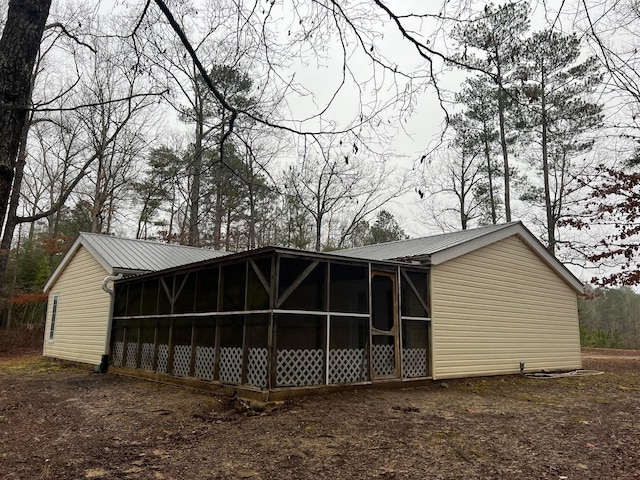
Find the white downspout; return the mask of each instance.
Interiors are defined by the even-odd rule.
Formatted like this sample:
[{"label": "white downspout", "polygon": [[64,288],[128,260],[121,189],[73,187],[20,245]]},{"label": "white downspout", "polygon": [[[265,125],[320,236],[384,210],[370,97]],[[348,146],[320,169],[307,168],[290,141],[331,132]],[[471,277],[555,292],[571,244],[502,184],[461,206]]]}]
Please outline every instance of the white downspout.
[{"label": "white downspout", "polygon": [[113,283],[115,281],[123,278],[123,274],[111,275],[104,278],[102,284],[102,288],[110,297],[106,337],[104,351],[99,369],[100,373],[106,373],[108,369],[110,350],[111,335],[113,318],[114,300],[114,289],[109,287],[109,283]]}]

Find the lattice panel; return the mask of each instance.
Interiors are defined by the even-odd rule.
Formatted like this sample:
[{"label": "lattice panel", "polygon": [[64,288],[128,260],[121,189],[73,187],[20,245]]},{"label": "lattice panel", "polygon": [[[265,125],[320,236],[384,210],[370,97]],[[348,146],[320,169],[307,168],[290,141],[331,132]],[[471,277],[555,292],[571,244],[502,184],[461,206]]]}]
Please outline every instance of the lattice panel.
[{"label": "lattice panel", "polygon": [[402,353],[403,371],[403,378],[418,377],[424,377],[428,375],[427,366],[427,348],[414,348],[412,349],[403,349]]},{"label": "lattice panel", "polygon": [[167,373],[168,351],[168,345],[158,345],[158,357],[157,372],[162,373]]},{"label": "lattice panel", "polygon": [[137,368],[137,350],[138,344],[129,342],[126,346],[126,366],[129,368]]},{"label": "lattice panel", "polygon": [[364,349],[335,349],[329,351],[329,383],[337,384],[340,383],[351,383],[365,381],[367,380],[367,356]]},{"label": "lattice panel", "polygon": [[141,358],[140,367],[147,370],[153,370],[153,366],[154,344],[152,343],[143,343],[141,351]]},{"label": "lattice panel", "polygon": [[279,350],[277,353],[277,363],[276,382],[278,386],[301,386],[323,384],[324,366],[324,351],[320,349],[308,349],[298,350]]},{"label": "lattice panel", "polygon": [[113,342],[112,364],[117,367],[121,367],[123,358],[124,346],[124,342]]},{"label": "lattice panel", "polygon": [[242,347],[222,347],[220,350],[220,367],[219,378],[221,382],[240,384],[242,380]]},{"label": "lattice panel", "polygon": [[214,380],[215,358],[215,347],[210,347],[196,346],[195,357],[195,377],[201,379],[210,380]]},{"label": "lattice panel", "polygon": [[267,348],[250,348],[248,349],[247,384],[260,387],[266,387],[267,385],[268,364],[267,359]]},{"label": "lattice panel", "polygon": [[172,369],[174,375],[179,376],[189,376],[190,372],[191,354],[191,345],[174,345],[173,365]]},{"label": "lattice panel", "polygon": [[395,369],[395,364],[394,345],[373,345],[373,362],[374,372],[378,375],[392,375]]}]

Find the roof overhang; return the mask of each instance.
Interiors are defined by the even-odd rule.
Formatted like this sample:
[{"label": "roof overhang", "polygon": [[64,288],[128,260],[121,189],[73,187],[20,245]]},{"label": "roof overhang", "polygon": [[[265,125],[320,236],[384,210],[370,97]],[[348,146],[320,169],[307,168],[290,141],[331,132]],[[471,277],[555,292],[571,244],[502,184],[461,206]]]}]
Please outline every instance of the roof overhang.
[{"label": "roof overhang", "polygon": [[91,254],[105,270],[107,274],[112,275],[114,272],[113,267],[107,263],[103,257],[87,242],[85,242],[81,232],[78,237],[67,252],[58,266],[51,275],[45,284],[43,291],[48,292],[77,252],[80,248],[82,246],[88,250]]},{"label": "roof overhang", "polygon": [[521,222],[517,222],[502,229],[440,251],[427,256],[416,258],[431,265],[438,265],[469,253],[473,251],[500,241],[515,235],[522,239],[542,260],[570,286],[578,293],[583,293],[585,287],[583,283],[568,270],[566,266],[547,251],[547,250],[542,244]]},{"label": "roof overhang", "polygon": [[156,271],[136,271],[131,275],[117,270],[113,273],[124,273],[124,278],[118,279],[116,283],[125,283],[138,280],[141,275],[150,278],[162,276],[178,272],[194,271],[213,266],[223,266],[245,260],[250,260],[267,255],[276,255],[288,257],[302,257],[308,259],[321,260],[343,264],[347,263],[363,265],[371,264],[389,267],[412,267],[418,269],[428,268],[428,266],[412,258],[405,261],[391,260],[376,260],[340,255],[336,255],[331,252],[321,252],[301,250],[288,247],[274,246],[267,246],[210,259],[176,266]]}]

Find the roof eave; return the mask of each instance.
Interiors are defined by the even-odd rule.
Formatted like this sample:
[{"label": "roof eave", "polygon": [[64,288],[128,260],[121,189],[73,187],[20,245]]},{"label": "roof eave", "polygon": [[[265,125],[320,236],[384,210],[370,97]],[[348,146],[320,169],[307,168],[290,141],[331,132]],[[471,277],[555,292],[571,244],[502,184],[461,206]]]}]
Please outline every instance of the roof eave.
[{"label": "roof eave", "polygon": [[116,275],[121,274],[124,276],[128,276],[139,275],[153,272],[153,270],[137,269],[129,269],[118,267],[114,267],[113,270],[112,274]]},{"label": "roof eave", "polygon": [[48,292],[52,287],[62,272],[77,252],[81,246],[87,249],[92,256],[97,260],[107,273],[109,275],[114,274],[114,269],[93,247],[83,234],[81,231],[77,238],[67,252],[58,266],[51,275],[45,284],[43,291]]}]

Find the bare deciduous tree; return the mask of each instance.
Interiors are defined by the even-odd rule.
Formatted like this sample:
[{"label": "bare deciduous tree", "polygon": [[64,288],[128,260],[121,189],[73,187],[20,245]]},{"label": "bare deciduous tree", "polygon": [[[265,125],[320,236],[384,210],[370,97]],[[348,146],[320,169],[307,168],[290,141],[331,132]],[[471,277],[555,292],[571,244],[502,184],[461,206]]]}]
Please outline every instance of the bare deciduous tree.
[{"label": "bare deciduous tree", "polygon": [[[312,219],[314,235],[313,248],[317,251],[327,248],[340,248],[357,227],[366,217],[406,191],[406,178],[394,178],[394,176],[384,161],[358,157],[356,145],[352,150],[347,152],[339,145],[329,145],[325,147],[320,146],[316,149],[304,144],[300,161],[290,167],[284,176],[285,188],[289,196],[294,197],[295,201]],[[323,246],[323,236],[326,240]]]}]

